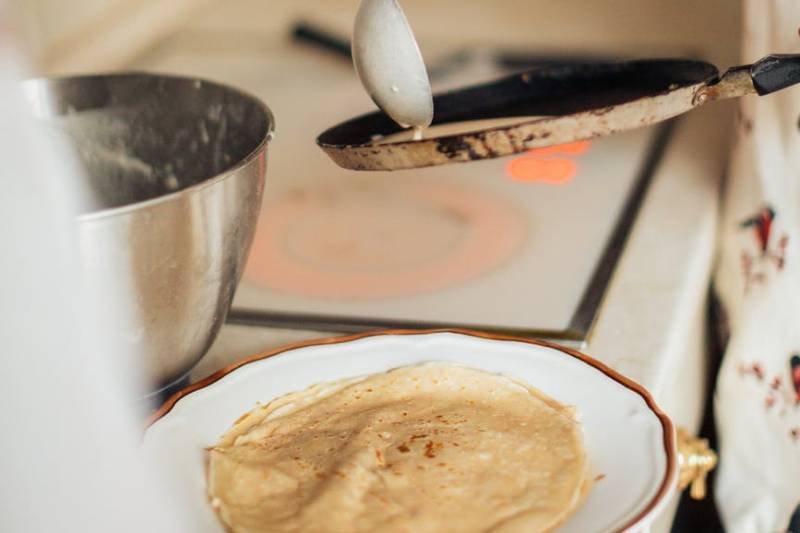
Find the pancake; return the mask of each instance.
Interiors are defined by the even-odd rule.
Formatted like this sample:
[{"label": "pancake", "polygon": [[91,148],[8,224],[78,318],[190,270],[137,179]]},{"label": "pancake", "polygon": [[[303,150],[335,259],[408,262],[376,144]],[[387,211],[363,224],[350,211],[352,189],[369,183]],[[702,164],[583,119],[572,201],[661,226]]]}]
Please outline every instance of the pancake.
[{"label": "pancake", "polygon": [[209,452],[208,493],[213,507],[228,530],[238,533],[274,532],[413,531],[549,531],[561,524],[577,509],[588,489],[588,467],[581,428],[574,411],[524,383],[505,377],[461,366],[432,363],[344,381],[317,385],[308,390],[284,396],[241,417]]}]

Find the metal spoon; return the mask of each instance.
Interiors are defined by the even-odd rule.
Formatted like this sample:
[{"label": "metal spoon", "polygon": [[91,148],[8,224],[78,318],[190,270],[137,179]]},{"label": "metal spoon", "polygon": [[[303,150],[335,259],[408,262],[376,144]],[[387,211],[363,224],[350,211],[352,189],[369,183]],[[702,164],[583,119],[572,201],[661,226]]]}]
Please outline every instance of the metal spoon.
[{"label": "metal spoon", "polygon": [[401,127],[427,128],[433,118],[433,101],[429,78],[421,53],[410,26],[397,0],[363,0],[356,17],[353,34],[352,55],[356,71],[363,86],[378,106]]},{"label": "metal spoon", "polygon": [[700,61],[667,59],[590,63],[546,67],[506,77],[492,83],[477,85],[434,96],[436,113],[432,126],[469,121],[515,117],[540,117],[519,120],[516,124],[473,128],[467,132],[419,140],[380,141],[403,130],[382,113],[375,113],[349,120],[326,131],[317,138],[318,145],[341,167],[357,170],[397,170],[492,158],[518,153],[533,148],[555,145],[607,135],[648,125],[674,117],[713,100],[732,98],[755,93],[763,95],[800,83],[800,55],[770,55],[753,64],[732,68],[720,77],[716,66]]}]

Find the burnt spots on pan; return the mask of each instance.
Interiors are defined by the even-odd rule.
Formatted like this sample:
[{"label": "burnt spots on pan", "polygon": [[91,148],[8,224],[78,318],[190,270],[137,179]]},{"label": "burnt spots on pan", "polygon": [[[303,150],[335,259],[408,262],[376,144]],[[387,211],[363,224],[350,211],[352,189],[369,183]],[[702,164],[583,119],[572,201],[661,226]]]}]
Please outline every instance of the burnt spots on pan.
[{"label": "burnt spots on pan", "polygon": [[492,147],[491,143],[484,139],[480,139],[483,147],[489,157],[494,158],[499,157],[497,156],[503,155]]},{"label": "burnt spots on pan", "polygon": [[491,139],[487,139],[487,132],[481,132],[475,134],[476,139],[480,141],[484,149],[489,156],[493,158],[503,155],[504,154],[497,150],[493,147],[494,141]]},{"label": "burnt spots on pan", "polygon": [[462,159],[465,153],[471,161],[481,157],[473,148],[469,142],[462,137],[453,137],[449,138],[445,137],[437,140],[437,151],[443,154],[450,159]]},{"label": "burnt spots on pan", "polygon": [[597,116],[603,116],[609,113],[615,109],[615,106],[606,106],[608,107],[604,107],[596,109],[591,111],[591,114]]},{"label": "burnt spots on pan", "polygon": [[524,139],[524,142],[530,142],[534,140],[542,139],[546,139],[550,137],[552,133],[548,131],[544,131],[544,132],[528,134]]}]

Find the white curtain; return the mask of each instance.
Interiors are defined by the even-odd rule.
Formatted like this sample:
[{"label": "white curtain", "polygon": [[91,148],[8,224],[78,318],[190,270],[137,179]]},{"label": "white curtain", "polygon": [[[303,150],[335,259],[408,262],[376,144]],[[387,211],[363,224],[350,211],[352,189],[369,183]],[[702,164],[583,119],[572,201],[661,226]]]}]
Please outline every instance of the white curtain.
[{"label": "white curtain", "polygon": [[[717,501],[726,529],[733,532],[770,532],[785,531],[792,513],[800,501],[800,87],[765,96],[741,99],[729,176],[725,192],[720,261],[715,282],[727,314],[731,335],[717,384],[715,404],[720,441],[720,462],[716,487]],[[745,0],[744,62],[751,62],[770,53],[800,53],[800,0]]]}]

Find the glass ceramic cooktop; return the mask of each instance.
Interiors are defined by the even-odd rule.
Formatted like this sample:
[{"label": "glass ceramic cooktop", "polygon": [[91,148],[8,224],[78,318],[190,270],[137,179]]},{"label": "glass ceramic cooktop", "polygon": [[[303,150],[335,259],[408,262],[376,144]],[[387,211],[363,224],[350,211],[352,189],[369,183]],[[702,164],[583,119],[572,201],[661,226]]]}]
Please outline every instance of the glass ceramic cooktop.
[{"label": "glass ceramic cooktop", "polygon": [[[261,91],[281,121],[270,151],[264,204],[248,265],[229,316],[230,321],[329,331],[352,331],[389,327],[469,327],[581,342],[588,333],[646,187],[654,163],[666,138],[666,127],[651,128],[587,142],[530,151],[515,157],[392,173],[365,173],[338,169],[313,143],[318,133],[335,122],[369,110],[365,95],[350,76],[331,76],[330,68],[315,68],[314,60],[329,62],[330,58],[306,53],[294,68],[306,71],[293,82],[283,79]],[[453,76],[438,85],[455,85]]]}]

